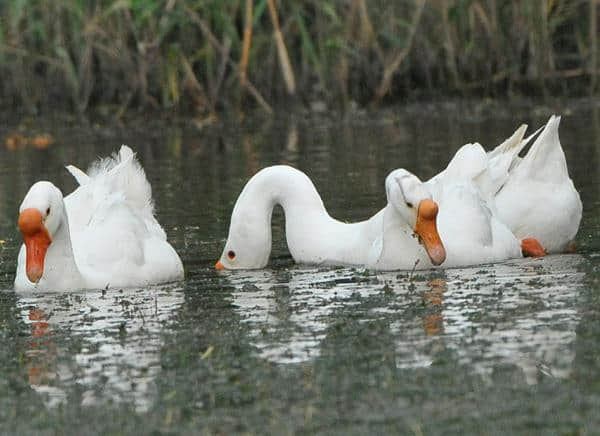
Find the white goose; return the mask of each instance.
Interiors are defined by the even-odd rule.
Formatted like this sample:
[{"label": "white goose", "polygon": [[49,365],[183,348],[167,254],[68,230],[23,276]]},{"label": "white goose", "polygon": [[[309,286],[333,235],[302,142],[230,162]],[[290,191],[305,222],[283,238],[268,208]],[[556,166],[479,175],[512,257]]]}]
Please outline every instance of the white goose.
[{"label": "white goose", "polygon": [[[467,180],[441,188],[433,186],[437,198],[432,199],[431,188],[405,169],[394,170],[386,179],[387,206],[367,221],[350,224],[342,223],[329,216],[313,184],[305,174],[288,166],[274,166],[263,169],[250,179],[239,196],[232,214],[228,238],[219,261],[215,265],[217,269],[252,269],[266,266],[271,250],[271,216],[274,206],[278,204],[284,208],[286,224],[286,238],[291,255],[298,263],[357,265],[383,270],[429,268],[434,265],[454,266],[492,261],[520,256],[519,243],[510,232],[494,217],[474,184]],[[438,214],[438,206],[435,199],[449,211]],[[451,213],[458,208],[458,214]]]},{"label": "white goose", "polygon": [[[523,125],[509,138],[487,154],[479,144],[468,144],[459,149],[446,169],[427,182],[428,185],[438,185],[447,186],[467,177],[473,181],[498,218],[504,222],[521,243],[525,254],[534,256],[565,251],[577,232],[582,217],[582,204],[578,193],[569,177],[565,156],[560,143],[558,133],[560,117],[552,116],[546,125],[524,140],[523,137],[527,126]],[[539,135],[524,158],[519,158],[519,152],[541,131]]]},{"label": "white goose", "polygon": [[74,166],[67,167],[81,186],[64,199],[60,190],[50,182],[40,181],[32,186],[21,204],[18,224],[25,242],[19,253],[15,284],[15,290],[62,290],[140,286],[183,279],[183,268],[180,258],[168,242],[164,231],[154,217],[151,189],[143,170],[129,147],[123,145],[118,154],[98,162],[91,168],[89,176]]},{"label": "white goose", "polygon": [[[521,142],[515,149],[503,149],[501,145],[489,153],[490,161],[511,160],[508,177],[495,194],[495,198],[499,218],[508,225],[517,238],[521,239],[531,237],[536,238],[548,253],[564,252],[576,236],[582,216],[582,201],[569,176],[565,156],[560,143],[558,131],[561,117],[552,116],[523,159],[517,157],[518,153],[530,139]],[[513,155],[512,159],[504,158]]]}]

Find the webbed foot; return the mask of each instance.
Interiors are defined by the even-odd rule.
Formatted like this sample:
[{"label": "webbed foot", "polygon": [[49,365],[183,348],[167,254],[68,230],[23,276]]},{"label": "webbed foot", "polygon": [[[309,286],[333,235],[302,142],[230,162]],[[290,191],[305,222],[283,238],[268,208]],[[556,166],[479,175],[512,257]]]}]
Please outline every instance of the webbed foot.
[{"label": "webbed foot", "polygon": [[521,242],[522,253],[524,257],[542,257],[546,255],[546,250],[538,240],[534,238],[524,238]]}]

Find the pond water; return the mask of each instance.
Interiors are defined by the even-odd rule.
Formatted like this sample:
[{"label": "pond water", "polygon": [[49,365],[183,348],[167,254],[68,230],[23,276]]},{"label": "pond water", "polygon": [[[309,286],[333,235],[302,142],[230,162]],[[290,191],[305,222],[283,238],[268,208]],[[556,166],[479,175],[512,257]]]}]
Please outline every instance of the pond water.
[{"label": "pond water", "polygon": [[[461,105],[432,105],[372,114],[358,113],[337,121],[318,113],[272,120],[256,119],[203,126],[194,122],[139,121],[110,126],[72,119],[1,119],[1,138],[14,131],[51,133],[57,141],[47,149],[0,149],[0,433],[17,434],[144,434],[157,433],[344,434],[384,433],[425,434],[596,433],[600,423],[600,107],[595,102],[553,110],[564,113],[560,133],[571,173],[585,206],[575,254],[516,260],[470,268],[411,272],[375,273],[359,268],[328,268],[294,265],[285,245],[282,211],[274,215],[274,250],[265,270],[217,273],[213,266],[222,250],[234,201],[247,179],[263,166],[287,163],[305,171],[313,180],[332,216],[349,221],[366,219],[385,205],[384,178],[390,170],[403,166],[426,179],[441,169],[461,144],[477,140],[489,149],[507,137],[524,121],[533,129],[546,122],[553,108],[506,108],[465,116]],[[135,148],[153,186],[158,218],[186,265],[185,282],[139,289],[20,295],[12,291],[17,251],[22,240],[16,229],[17,208],[32,182],[48,178],[68,194],[76,185],[63,167],[70,162],[85,169],[92,160],[116,150],[122,142]]]}]

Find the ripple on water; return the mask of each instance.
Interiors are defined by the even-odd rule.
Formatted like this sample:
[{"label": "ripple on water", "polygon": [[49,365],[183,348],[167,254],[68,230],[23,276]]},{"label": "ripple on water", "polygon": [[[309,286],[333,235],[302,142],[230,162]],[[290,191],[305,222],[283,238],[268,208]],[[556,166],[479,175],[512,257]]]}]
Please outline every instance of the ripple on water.
[{"label": "ripple on water", "polygon": [[137,411],[145,411],[153,400],[154,379],[160,370],[161,331],[170,318],[183,302],[182,287],[167,285],[138,289],[129,289],[59,294],[32,294],[19,297],[17,305],[23,319],[30,329],[29,347],[25,352],[30,385],[35,390],[46,395],[48,404],[53,407],[67,400],[67,393],[76,383],[82,390],[82,405],[90,405],[109,400],[133,402]]},{"label": "ripple on water", "polygon": [[[71,163],[85,169],[96,156],[106,156],[125,142],[135,149],[151,181],[158,218],[186,267],[186,280],[179,285],[136,290],[40,295],[15,295],[13,291],[0,292],[0,420],[7,432],[27,434],[68,428],[72,433],[150,433],[156,429],[186,433],[327,433],[436,434],[491,433],[534,433],[537,428],[568,434],[598,427],[600,365],[599,282],[600,213],[597,110],[577,111],[562,119],[561,139],[572,176],[584,203],[584,217],[576,241],[580,255],[559,256],[450,270],[387,273],[293,265],[285,245],[283,214],[277,208],[273,217],[273,256],[264,271],[215,273],[212,266],[222,250],[234,201],[248,178],[265,165],[288,163],[307,172],[316,185],[331,216],[349,221],[366,219],[385,204],[384,180],[389,171],[403,166],[425,179],[435,174],[463,143],[477,139],[488,148],[507,136],[521,121],[537,127],[547,120],[526,110],[475,122],[453,114],[407,113],[396,107],[387,122],[378,122],[378,115],[328,124],[290,114],[289,119],[217,123],[200,131],[179,123],[146,121],[136,127],[125,120],[118,126],[49,121],[42,127],[58,140],[49,150],[0,150],[0,256],[0,287],[11,288],[20,241],[15,219],[20,202],[33,181],[50,179],[67,194],[76,186],[63,165]],[[0,126],[0,137],[18,127]]]},{"label": "ripple on water", "polygon": [[[434,359],[432,344],[439,341],[456,353],[461,363],[471,366],[483,376],[489,376],[498,364],[517,364],[522,370],[528,384],[536,383],[540,364],[550,368],[553,377],[567,377],[574,357],[572,349],[578,318],[575,302],[583,285],[584,274],[577,269],[583,258],[574,254],[533,260],[527,259],[470,268],[426,272],[411,278],[405,273],[374,273],[347,268],[332,270],[296,266],[287,270],[289,278],[285,285],[276,280],[277,271],[233,272],[227,278],[234,288],[230,296],[236,311],[247,325],[259,356],[279,364],[299,363],[318,357],[334,313],[356,305],[363,322],[376,319],[386,320],[395,339],[398,368],[427,367]],[[389,298],[373,298],[387,294]]]}]

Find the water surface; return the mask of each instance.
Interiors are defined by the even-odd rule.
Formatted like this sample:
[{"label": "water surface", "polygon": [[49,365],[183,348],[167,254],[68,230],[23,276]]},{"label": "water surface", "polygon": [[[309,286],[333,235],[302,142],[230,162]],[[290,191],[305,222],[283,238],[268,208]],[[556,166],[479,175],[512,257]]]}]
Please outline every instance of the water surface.
[{"label": "water surface", "polygon": [[[523,121],[534,128],[544,123],[552,109],[510,108],[477,116],[463,116],[460,106],[423,106],[333,120],[321,114],[296,115],[274,120],[229,121],[199,128],[199,123],[153,120],[129,122],[115,126],[77,120],[7,120],[0,128],[2,138],[14,131],[51,133],[57,140],[49,149],[0,150],[0,354],[0,431],[9,434],[80,434],[94,432],[123,434],[164,433],[348,434],[381,433],[435,434],[478,433],[594,433],[600,422],[600,327],[600,107],[590,104],[565,111],[560,132],[572,176],[584,202],[584,216],[577,240],[577,254],[517,260],[462,269],[409,272],[375,273],[359,268],[325,268],[293,264],[283,238],[283,213],[274,215],[274,250],[266,270],[217,273],[212,266],[222,250],[234,201],[248,178],[263,166],[285,162],[305,171],[313,180],[332,216],[347,221],[366,219],[385,205],[384,179],[391,170],[402,166],[427,179],[442,168],[462,143],[478,141],[488,148],[502,141]],[[20,238],[16,228],[17,207],[33,181],[50,179],[67,194],[76,186],[62,166],[70,162],[85,169],[92,160],[116,150],[122,142],[134,147],[152,183],[158,217],[186,266],[185,282],[141,289],[19,295],[11,290]]]}]

